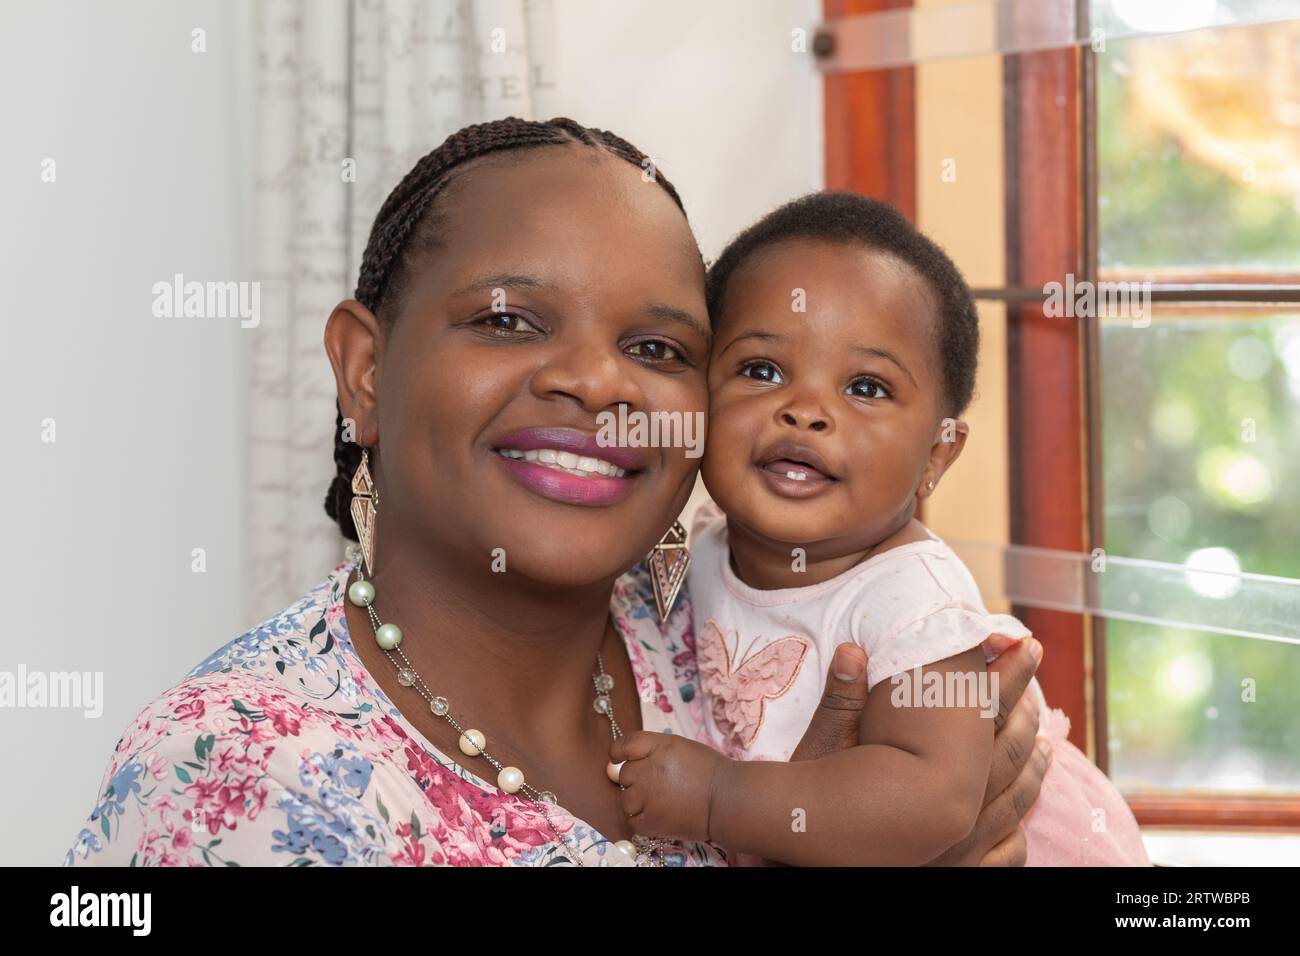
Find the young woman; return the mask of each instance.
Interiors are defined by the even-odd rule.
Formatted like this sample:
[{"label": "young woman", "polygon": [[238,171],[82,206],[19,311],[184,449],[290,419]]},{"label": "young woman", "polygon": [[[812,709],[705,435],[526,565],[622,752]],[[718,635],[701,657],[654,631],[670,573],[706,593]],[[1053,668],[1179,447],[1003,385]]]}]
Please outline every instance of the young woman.
[{"label": "young woman", "polygon": [[[680,448],[602,448],[595,441],[601,411],[704,411],[709,328],[701,257],[675,190],[627,141],[566,119],[533,122],[511,119],[464,128],[418,162],[381,207],[364,254],[355,298],[335,307],[324,337],[338,386],[337,466],[326,509],[368,554],[342,564],[293,606],[217,651],[140,713],[117,745],[93,814],[66,857],[67,864],[351,864],[668,865],[726,863],[725,847],[636,836],[624,815],[609,752],[613,739],[641,728],[702,738],[689,598],[683,594],[661,624],[645,559],[668,530],[690,494],[698,464]],[[936,863],[1022,863],[1024,850],[1018,821],[1035,797],[1048,757],[1032,747],[1038,720],[1030,699],[1020,700],[1041,651],[1028,641],[1002,655],[1002,715],[983,813],[973,832]],[[850,647],[833,662],[823,701],[794,760],[855,745],[865,692],[866,657]]]}]

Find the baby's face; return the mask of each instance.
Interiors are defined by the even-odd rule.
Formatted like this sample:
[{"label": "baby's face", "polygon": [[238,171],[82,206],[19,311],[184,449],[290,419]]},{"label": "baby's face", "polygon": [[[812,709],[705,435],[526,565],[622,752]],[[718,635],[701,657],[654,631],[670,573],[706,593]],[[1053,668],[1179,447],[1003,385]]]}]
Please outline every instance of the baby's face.
[{"label": "baby's face", "polygon": [[939,433],[941,384],[935,340],[936,320],[934,301],[920,276],[893,256],[856,245],[797,238],[758,251],[732,275],[716,330],[709,368],[710,414],[703,476],[710,494],[728,516],[749,532],[772,541],[809,546],[809,560],[872,547],[911,519],[930,453]]}]

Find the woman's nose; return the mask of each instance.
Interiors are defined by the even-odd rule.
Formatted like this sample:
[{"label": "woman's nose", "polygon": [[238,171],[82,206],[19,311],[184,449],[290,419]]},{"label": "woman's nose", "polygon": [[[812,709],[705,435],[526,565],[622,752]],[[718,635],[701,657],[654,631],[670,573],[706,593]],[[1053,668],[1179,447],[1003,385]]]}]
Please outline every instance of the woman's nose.
[{"label": "woman's nose", "polygon": [[641,406],[643,396],[630,375],[621,353],[614,346],[604,343],[571,341],[567,343],[556,342],[554,352],[532,377],[531,386],[535,395],[544,398],[564,396],[572,399],[587,411],[596,412],[620,404],[627,404],[634,408]]}]

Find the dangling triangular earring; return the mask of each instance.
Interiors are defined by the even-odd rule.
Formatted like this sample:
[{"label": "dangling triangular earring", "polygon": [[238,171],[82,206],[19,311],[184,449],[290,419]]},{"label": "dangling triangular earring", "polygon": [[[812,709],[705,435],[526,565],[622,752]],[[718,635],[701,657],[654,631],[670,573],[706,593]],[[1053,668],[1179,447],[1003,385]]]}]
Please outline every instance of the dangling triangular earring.
[{"label": "dangling triangular earring", "polygon": [[354,474],[351,485],[353,496],[351,503],[351,513],[358,537],[366,572],[373,576],[375,525],[378,500],[378,494],[368,468],[368,450],[363,449],[362,460]]},{"label": "dangling triangular earring", "polygon": [[686,531],[679,521],[674,521],[673,525],[651,552],[648,562],[656,604],[661,623],[667,619],[684,582],[691,555],[686,545]]}]

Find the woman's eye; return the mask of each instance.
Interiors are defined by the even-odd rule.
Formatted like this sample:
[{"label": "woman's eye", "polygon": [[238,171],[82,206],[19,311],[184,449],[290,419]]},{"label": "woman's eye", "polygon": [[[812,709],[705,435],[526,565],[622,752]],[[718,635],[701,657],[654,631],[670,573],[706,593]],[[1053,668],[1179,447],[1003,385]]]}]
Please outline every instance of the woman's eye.
[{"label": "woman's eye", "polygon": [[679,350],[667,342],[659,340],[646,340],[629,345],[627,352],[635,357],[656,362],[679,360],[685,358]]},{"label": "woman's eye", "polygon": [[850,384],[847,392],[854,397],[871,399],[891,397],[889,391],[881,384],[870,379],[859,379]]},{"label": "woman's eye", "polygon": [[535,333],[541,331],[521,315],[509,312],[496,312],[477,321],[478,324],[497,334],[526,333]]},{"label": "woman's eye", "polygon": [[748,364],[741,369],[741,375],[760,381],[774,383],[784,382],[781,373],[776,366],[768,362],[759,361]]}]

